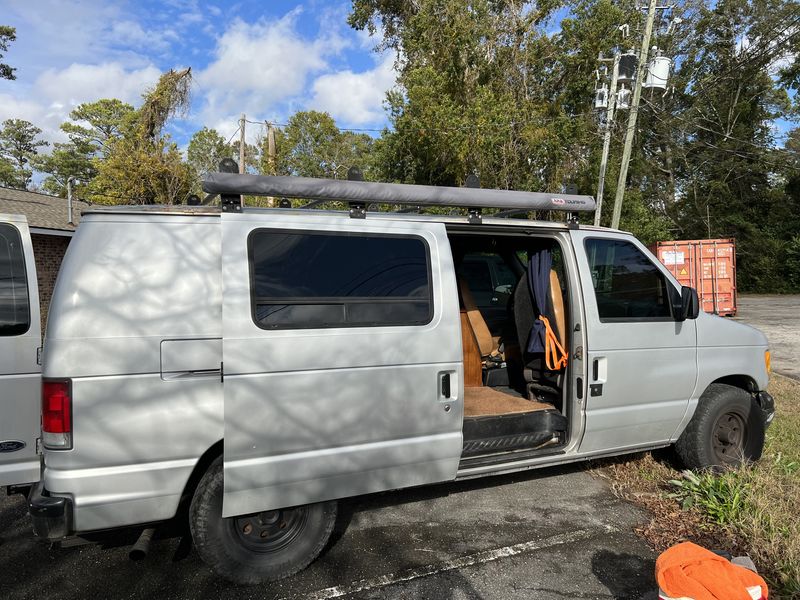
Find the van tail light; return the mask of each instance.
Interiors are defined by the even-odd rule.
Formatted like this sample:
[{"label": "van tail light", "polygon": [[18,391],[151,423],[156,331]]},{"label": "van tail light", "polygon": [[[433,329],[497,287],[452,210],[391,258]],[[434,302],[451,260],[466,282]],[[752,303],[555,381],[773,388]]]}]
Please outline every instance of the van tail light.
[{"label": "van tail light", "polygon": [[44,380],[42,386],[42,440],[45,448],[63,450],[72,448],[72,409],[71,386],[70,380]]}]

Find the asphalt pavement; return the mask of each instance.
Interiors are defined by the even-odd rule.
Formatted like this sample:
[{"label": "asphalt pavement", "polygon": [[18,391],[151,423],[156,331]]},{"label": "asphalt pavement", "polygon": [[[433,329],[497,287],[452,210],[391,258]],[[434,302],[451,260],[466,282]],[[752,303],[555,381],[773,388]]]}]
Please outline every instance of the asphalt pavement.
[{"label": "asphalt pavement", "polygon": [[118,533],[94,545],[66,548],[50,547],[32,539],[22,496],[0,497],[0,598],[39,599],[115,598],[326,599],[334,598],[537,599],[585,598],[656,599],[653,569],[655,556],[632,529],[646,520],[645,513],[614,496],[604,481],[578,465],[375,495],[344,502],[339,526],[323,555],[302,573],[277,584],[238,588],[216,578],[191,548],[188,538],[169,537],[156,540],[146,560],[132,563],[127,554],[136,533]]},{"label": "asphalt pavement", "polygon": [[740,295],[738,299],[738,309],[736,319],[756,327],[765,333],[770,343],[773,371],[800,380],[800,295]]}]

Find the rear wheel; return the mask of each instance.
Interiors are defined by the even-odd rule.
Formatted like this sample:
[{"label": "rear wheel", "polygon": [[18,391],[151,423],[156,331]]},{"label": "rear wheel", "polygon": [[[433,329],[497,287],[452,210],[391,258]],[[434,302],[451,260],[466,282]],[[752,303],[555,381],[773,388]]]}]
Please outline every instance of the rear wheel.
[{"label": "rear wheel", "polygon": [[327,543],[335,524],[337,509],[336,501],[275,510],[229,518],[222,518],[223,478],[222,458],[218,458],[209,468],[199,483],[190,506],[190,528],[195,545],[202,559],[219,575],[235,583],[253,584],[281,579],[302,570],[316,558]]},{"label": "rear wheel", "polygon": [[763,450],[765,433],[765,426],[759,406],[749,393],[739,388],[723,384],[711,384],[703,394],[693,417],[676,443],[676,451],[686,467],[695,469],[713,467],[735,466],[746,461],[754,461],[760,458]]}]

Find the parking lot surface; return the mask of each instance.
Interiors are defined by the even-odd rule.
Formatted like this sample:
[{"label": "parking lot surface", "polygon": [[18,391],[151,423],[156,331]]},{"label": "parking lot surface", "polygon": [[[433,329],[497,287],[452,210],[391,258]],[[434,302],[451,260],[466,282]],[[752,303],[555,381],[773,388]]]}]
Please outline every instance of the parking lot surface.
[{"label": "parking lot surface", "polygon": [[738,300],[738,313],[736,319],[756,327],[765,333],[770,343],[773,369],[779,373],[800,380],[800,295],[741,295]]},{"label": "parking lot surface", "polygon": [[32,539],[22,496],[0,497],[0,598],[162,598],[301,599],[356,598],[517,599],[597,598],[654,599],[653,554],[632,529],[646,518],[640,510],[614,497],[605,482],[582,467],[544,470],[376,495],[344,503],[341,524],[324,554],[303,573],[277,584],[238,588],[216,578],[192,551],[187,538],[173,537],[156,541],[145,561],[131,562],[127,555],[134,536],[117,534],[100,544],[68,548],[51,548]]}]

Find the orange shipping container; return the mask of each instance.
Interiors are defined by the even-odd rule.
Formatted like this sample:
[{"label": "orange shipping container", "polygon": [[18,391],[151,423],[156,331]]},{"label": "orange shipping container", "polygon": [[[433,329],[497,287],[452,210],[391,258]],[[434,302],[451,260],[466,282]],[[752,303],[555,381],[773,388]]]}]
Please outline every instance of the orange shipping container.
[{"label": "orange shipping container", "polygon": [[682,285],[691,286],[697,290],[702,310],[710,313],[729,316],[735,316],[737,306],[735,239],[709,239],[657,242],[654,252],[658,258],[674,275]]}]

